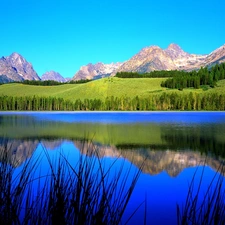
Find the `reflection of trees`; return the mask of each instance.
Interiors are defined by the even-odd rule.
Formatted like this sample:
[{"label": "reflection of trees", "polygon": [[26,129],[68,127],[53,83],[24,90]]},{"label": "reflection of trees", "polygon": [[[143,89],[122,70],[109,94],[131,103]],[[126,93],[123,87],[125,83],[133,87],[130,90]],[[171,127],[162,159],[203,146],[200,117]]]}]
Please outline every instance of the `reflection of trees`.
[{"label": "reflection of trees", "polygon": [[[181,129],[177,129],[172,127],[168,129],[162,129],[161,137],[163,141],[165,141],[167,145],[171,148],[175,150],[187,149],[191,150],[195,150],[199,151],[203,153],[210,153],[216,156],[220,156],[224,158],[225,156],[225,145],[224,141],[218,140],[217,136],[220,132],[219,129],[221,128],[215,126],[208,129],[201,128]],[[222,129],[221,132],[223,132]]]},{"label": "reflection of trees", "polygon": [[39,141],[35,140],[36,141],[30,140],[12,140],[0,139],[0,161],[7,159],[7,162],[13,166],[13,167],[17,167],[21,165],[26,159],[31,157],[33,153],[36,149],[38,145]]}]

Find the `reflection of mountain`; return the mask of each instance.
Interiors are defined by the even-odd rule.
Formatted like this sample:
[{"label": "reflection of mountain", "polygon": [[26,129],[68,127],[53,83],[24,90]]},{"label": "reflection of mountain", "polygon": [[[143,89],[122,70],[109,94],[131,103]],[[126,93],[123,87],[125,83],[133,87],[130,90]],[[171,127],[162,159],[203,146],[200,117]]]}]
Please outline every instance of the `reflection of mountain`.
[{"label": "reflection of mountain", "polygon": [[55,140],[54,139],[50,140],[42,140],[41,143],[45,149],[46,148],[48,150],[53,150],[61,147],[61,146],[64,141],[65,140],[57,140],[59,139]]},{"label": "reflection of mountain", "polygon": [[[12,139],[46,140],[50,140],[50,142],[46,143],[46,147],[50,149],[57,147],[57,144],[51,143],[51,140],[69,140],[71,141],[88,139],[105,146],[115,146],[121,149],[153,148],[160,150],[192,150],[204,152],[209,152],[215,155],[219,155],[225,158],[225,141],[224,137],[225,133],[225,124],[223,121],[220,123],[210,122],[204,123],[200,122],[194,123],[187,123],[182,124],[183,118],[186,115],[180,114],[179,123],[172,123],[173,121],[166,123],[162,123],[159,119],[159,123],[127,123],[81,122],[77,121],[73,122],[73,119],[77,119],[80,114],[72,115],[67,118],[67,114],[63,115],[51,114],[39,114],[30,115],[0,115],[0,123],[1,127],[0,132],[0,137],[4,137]],[[199,117],[199,114],[192,114],[191,121]],[[173,113],[164,115],[163,119],[173,116]],[[219,119],[218,115],[211,115],[211,117]],[[62,118],[69,119],[64,121],[56,120]],[[91,116],[88,114],[83,114],[85,118]],[[46,117],[54,118],[51,120],[46,120]],[[151,117],[157,116],[157,114],[152,114]],[[104,116],[110,116],[108,114]],[[178,116],[176,113],[174,116]],[[90,115],[94,116],[95,114]]]},{"label": "reflection of mountain", "polygon": [[127,159],[138,167],[144,162],[143,172],[148,173],[152,175],[158,174],[164,171],[166,171],[171,177],[175,177],[179,175],[183,170],[190,167],[194,167],[200,165],[209,165],[212,169],[216,170],[219,168],[221,161],[216,159],[212,157],[207,157],[198,152],[188,151],[175,151],[163,150],[165,151],[146,149],[131,149],[133,150],[126,149],[120,150],[113,146],[109,146],[95,145],[93,143],[80,141],[74,141],[75,146],[84,154],[90,155],[96,155],[96,151],[99,157],[123,157]]},{"label": "reflection of mountain", "polygon": [[18,167],[19,166],[27,159],[31,157],[33,153],[36,149],[39,143],[39,141],[25,140],[10,140],[0,139],[0,161],[6,161],[14,167]]},{"label": "reflection of mountain", "polygon": [[183,170],[190,167],[194,167],[200,165],[209,165],[212,169],[216,170],[219,168],[221,161],[211,157],[207,157],[198,152],[188,151],[171,151],[167,150],[165,151],[145,149],[139,150],[141,149],[131,149],[133,150],[126,149],[120,150],[113,146],[109,146],[95,145],[93,143],[80,141],[74,141],[75,146],[84,154],[92,155],[96,155],[96,150],[99,157],[122,157],[126,158],[133,163],[138,167],[144,162],[143,172],[148,173],[152,175],[162,173],[160,172],[166,171],[171,177],[175,177],[179,175]]},{"label": "reflection of mountain", "polygon": [[202,155],[198,152],[186,151],[182,151],[178,152],[174,151],[157,151],[144,149],[142,150],[123,150],[122,155],[126,158],[131,161],[136,165],[139,165],[145,160],[143,172],[148,173],[152,175],[161,173],[162,171],[166,171],[171,177],[175,177],[185,169],[187,168],[205,164],[211,167],[212,169],[217,170],[220,165],[220,161],[216,159],[209,157]]},{"label": "reflection of mountain", "polygon": [[119,157],[120,155],[120,154],[116,147],[112,146],[103,146],[98,144],[94,144],[91,142],[77,141],[75,141],[73,142],[76,147],[77,148],[84,154],[91,156],[92,155],[96,155],[96,154],[100,157]]},{"label": "reflection of mountain", "polygon": [[[119,149],[114,146],[95,144],[89,141],[84,142],[79,140],[74,140],[73,143],[76,148],[80,150],[82,154],[85,154],[89,156],[110,157],[124,157],[130,161],[138,167],[144,162],[143,172],[153,175],[158,174],[165,171],[172,177],[176,177],[186,168],[193,167],[199,165],[204,165],[206,157],[199,152],[187,151],[177,151],[161,150],[157,150],[153,148],[146,147],[142,148],[138,147],[135,149],[124,148],[123,150]],[[30,158],[40,142],[37,140],[10,140],[0,139],[0,161],[6,160],[10,164],[14,167],[18,167],[28,158]],[[41,142],[44,148],[48,150],[52,150],[57,148],[60,149],[65,140],[60,139],[50,140],[42,140]],[[217,170],[220,165],[220,160],[215,159],[209,156],[206,161],[206,165],[210,166],[212,169]]]}]

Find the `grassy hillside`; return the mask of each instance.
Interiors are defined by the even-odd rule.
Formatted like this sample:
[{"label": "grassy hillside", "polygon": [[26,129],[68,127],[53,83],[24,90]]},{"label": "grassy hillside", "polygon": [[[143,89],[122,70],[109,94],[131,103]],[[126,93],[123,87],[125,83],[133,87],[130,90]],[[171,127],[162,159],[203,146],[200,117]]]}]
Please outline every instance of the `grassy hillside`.
[{"label": "grassy hillside", "polygon": [[47,96],[62,97],[62,98],[74,101],[74,100],[79,99],[83,100],[86,98],[91,98],[104,99],[108,96],[120,97],[123,96],[128,96],[132,98],[136,96],[143,97],[147,97],[153,94],[161,94],[164,92],[168,93],[172,92],[176,92],[180,94],[184,93],[192,92],[203,93],[221,93],[225,94],[225,80],[222,80],[217,83],[217,87],[213,88],[209,88],[208,86],[198,89],[188,88],[181,91],[174,89],[161,88],[160,83],[167,78],[139,78],[125,79],[119,78],[113,77],[115,78],[106,78],[82,84],[69,84],[54,86],[39,86],[27,85],[16,83],[0,85],[0,95],[17,96]]}]

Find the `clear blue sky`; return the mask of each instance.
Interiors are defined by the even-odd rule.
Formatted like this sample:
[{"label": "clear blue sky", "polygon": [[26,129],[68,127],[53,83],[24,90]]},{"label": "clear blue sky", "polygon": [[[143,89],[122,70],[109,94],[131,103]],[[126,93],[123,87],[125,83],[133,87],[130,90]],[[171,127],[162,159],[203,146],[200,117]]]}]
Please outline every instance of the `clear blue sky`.
[{"label": "clear blue sky", "polygon": [[60,73],[65,77],[72,77],[79,69],[84,64],[101,62],[106,63],[126,61],[143,48],[147,46],[156,45],[165,48],[171,43],[176,43],[189,53],[206,54],[225,44],[225,0],[154,0],[66,0],[1,0],[0,9],[0,56],[8,56],[13,52],[17,52],[24,56],[28,61],[32,63],[34,68],[40,77],[45,71],[54,70]]}]

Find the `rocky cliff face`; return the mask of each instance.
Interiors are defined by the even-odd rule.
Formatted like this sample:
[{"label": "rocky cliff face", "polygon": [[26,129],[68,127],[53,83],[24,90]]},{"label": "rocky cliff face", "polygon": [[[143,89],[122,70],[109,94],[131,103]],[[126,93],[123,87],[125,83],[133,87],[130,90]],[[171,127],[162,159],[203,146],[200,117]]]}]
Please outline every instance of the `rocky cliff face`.
[{"label": "rocky cliff face", "polygon": [[78,72],[76,73],[72,79],[72,80],[93,79],[98,79],[110,76],[113,72],[117,70],[121,65],[121,63],[117,63],[105,64],[102,63],[92,64],[91,63],[85,66],[82,66]]},{"label": "rocky cliff face", "polygon": [[21,81],[25,79],[20,75],[17,72],[16,68],[12,67],[12,65],[8,62],[6,58],[2,57],[0,60],[0,76],[2,80],[3,78],[5,82],[7,78],[12,81]]},{"label": "rocky cliff face", "polygon": [[8,83],[13,81],[13,80],[9,78],[5,75],[0,75],[0,81],[1,85],[3,83]]},{"label": "rocky cliff face", "polygon": [[26,61],[22,56],[17,53],[14,53],[7,57],[2,57],[0,60],[0,76],[4,75],[5,76],[9,79],[14,81],[33,80],[40,80],[39,76],[37,74],[33,68],[32,64]]},{"label": "rocky cliff face", "polygon": [[51,80],[59,82],[67,82],[67,80],[63,77],[62,76],[62,75],[57,72],[53,71],[50,71],[45,73],[41,76],[41,80]]}]

